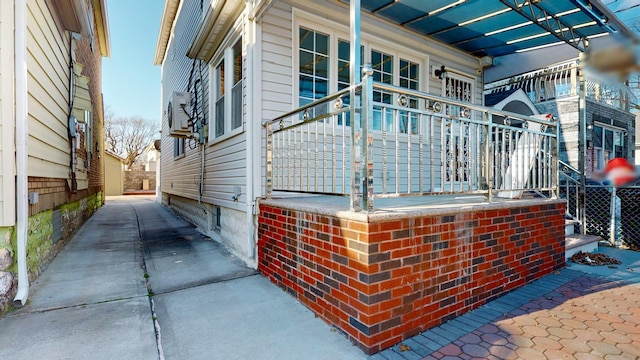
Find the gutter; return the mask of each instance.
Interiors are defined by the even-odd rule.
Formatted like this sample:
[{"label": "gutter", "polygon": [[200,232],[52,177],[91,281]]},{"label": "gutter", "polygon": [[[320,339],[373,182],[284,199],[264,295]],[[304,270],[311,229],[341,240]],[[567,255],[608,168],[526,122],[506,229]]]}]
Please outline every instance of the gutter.
[{"label": "gutter", "polygon": [[16,211],[17,219],[16,223],[17,237],[18,290],[13,302],[15,307],[22,307],[26,303],[29,292],[29,281],[26,257],[27,246],[28,214],[28,175],[27,171],[28,153],[28,113],[27,100],[28,96],[27,79],[27,0],[15,0],[15,31],[14,35],[15,47],[15,133],[16,159]]}]

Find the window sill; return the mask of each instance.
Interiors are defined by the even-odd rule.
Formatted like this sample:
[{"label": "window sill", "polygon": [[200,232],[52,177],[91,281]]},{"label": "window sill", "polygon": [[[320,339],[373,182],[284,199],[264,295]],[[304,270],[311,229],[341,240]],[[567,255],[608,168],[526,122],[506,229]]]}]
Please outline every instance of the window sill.
[{"label": "window sill", "polygon": [[223,142],[232,138],[244,132],[244,125],[229,133],[213,139],[209,137],[208,146],[210,146]]}]

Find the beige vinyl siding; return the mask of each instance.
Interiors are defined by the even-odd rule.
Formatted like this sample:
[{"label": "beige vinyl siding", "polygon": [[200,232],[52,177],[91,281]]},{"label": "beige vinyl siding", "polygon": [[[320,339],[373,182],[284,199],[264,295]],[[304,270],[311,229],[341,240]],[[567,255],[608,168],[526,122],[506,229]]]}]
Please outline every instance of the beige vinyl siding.
[{"label": "beige vinyl siding", "polygon": [[[239,202],[233,202],[231,198],[234,193],[234,187],[241,187],[242,192],[246,194],[246,137],[244,132],[217,142],[212,137],[204,147],[204,163],[205,167],[202,200],[205,202],[245,211],[246,207],[246,196],[241,196]],[[183,2],[174,27],[174,34],[170,40],[162,71],[162,81],[163,93],[162,108],[165,109],[173,91],[186,91],[194,60],[184,56],[194,37],[202,17],[198,1]],[[184,156],[175,158],[173,154],[174,140],[170,135],[165,113],[162,124],[162,150],[161,159],[162,163],[161,180],[162,191],[195,200],[199,200],[199,189],[202,155],[196,140],[186,140]],[[199,100],[210,127],[214,125],[209,108],[209,64],[197,60],[192,83],[201,76],[198,67],[202,65],[202,93],[199,92]],[[243,62],[243,96],[246,96],[246,64]],[[246,121],[245,103],[243,109],[243,125]]]},{"label": "beige vinyl siding", "polygon": [[13,109],[14,99],[13,89],[14,83],[14,42],[13,33],[14,21],[13,17],[14,11],[12,1],[0,1],[0,226],[13,226],[15,222],[15,181],[14,172],[15,166],[14,147],[14,113]]},{"label": "beige vinyl siding", "polygon": [[28,101],[29,121],[29,159],[28,172],[29,176],[34,176],[54,178],[67,178],[69,174],[69,157],[70,147],[67,136],[68,96],[68,82],[69,40],[62,37],[47,6],[44,1],[30,0],[27,5],[28,9],[27,57],[29,97]]}]

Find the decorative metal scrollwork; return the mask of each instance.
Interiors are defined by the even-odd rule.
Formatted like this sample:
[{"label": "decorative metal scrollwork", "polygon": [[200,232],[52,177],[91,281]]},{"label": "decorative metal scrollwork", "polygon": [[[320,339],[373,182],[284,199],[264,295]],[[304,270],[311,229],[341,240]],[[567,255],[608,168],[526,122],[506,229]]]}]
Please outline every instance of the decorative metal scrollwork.
[{"label": "decorative metal scrollwork", "polygon": [[529,124],[528,121],[524,121],[522,124],[522,128],[524,129],[528,129],[529,128]]},{"label": "decorative metal scrollwork", "polygon": [[471,114],[470,109],[465,107],[464,107],[460,109],[460,116],[464,118],[470,118]]},{"label": "decorative metal scrollwork", "polygon": [[510,126],[511,124],[511,120],[510,118],[506,118],[504,119],[504,123],[506,126]]},{"label": "decorative metal scrollwork", "polygon": [[434,102],[432,105],[432,110],[437,113],[440,113],[442,111],[442,107],[441,103],[437,102]]},{"label": "decorative metal scrollwork", "polygon": [[338,97],[335,102],[334,107],[336,110],[340,110],[343,106],[343,102],[342,97]]},{"label": "decorative metal scrollwork", "polygon": [[400,106],[407,106],[408,102],[408,97],[406,95],[402,94],[398,97],[397,101]]},{"label": "decorative metal scrollwork", "polygon": [[303,120],[306,121],[309,119],[309,114],[308,110],[305,109],[303,113]]},{"label": "decorative metal scrollwork", "polygon": [[547,125],[545,124],[541,124],[540,127],[540,131],[542,132],[546,132],[547,128]]},{"label": "decorative metal scrollwork", "polygon": [[281,131],[284,127],[284,123],[282,118],[279,123],[279,124]]}]

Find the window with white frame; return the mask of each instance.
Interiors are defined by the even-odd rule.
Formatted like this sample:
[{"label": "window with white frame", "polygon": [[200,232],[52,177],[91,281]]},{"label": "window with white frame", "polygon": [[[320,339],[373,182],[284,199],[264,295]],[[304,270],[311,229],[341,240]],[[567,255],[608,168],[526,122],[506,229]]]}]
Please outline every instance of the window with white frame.
[{"label": "window with white frame", "polygon": [[624,140],[625,134],[625,130],[623,129],[605,126],[601,124],[595,124],[593,127],[592,137],[593,141],[594,164],[596,169],[603,169],[609,160],[618,157],[626,157]]},{"label": "window with white frame", "polygon": [[224,49],[214,63],[213,61],[211,85],[212,115],[211,117],[213,126],[210,127],[210,131],[209,138],[213,140],[223,138],[238,133],[242,131],[243,117],[243,77],[242,73],[243,59],[243,55],[242,38],[238,38],[232,45]]},{"label": "window with white frame", "polygon": [[185,151],[185,139],[183,138],[173,138],[174,142],[174,158],[177,158],[183,156]]},{"label": "window with white frame", "polygon": [[[347,34],[343,33],[317,25],[309,25],[305,23],[298,26],[298,64],[298,105],[302,106],[344,88],[348,87],[350,83],[350,45]],[[375,81],[421,91],[420,66],[426,60],[405,53],[404,49],[394,48],[390,45],[382,46],[362,40],[360,64],[371,63],[373,68],[373,76]],[[412,132],[417,132],[417,114],[409,116],[409,112],[402,112],[398,124],[394,126],[394,120],[390,110],[382,111],[384,104],[392,104],[395,97],[392,93],[376,90],[373,95],[374,109],[372,126],[374,130],[383,130],[390,131],[407,132],[410,127]],[[418,108],[419,100],[410,98],[408,108]],[[343,100],[348,104],[348,97]]]}]

